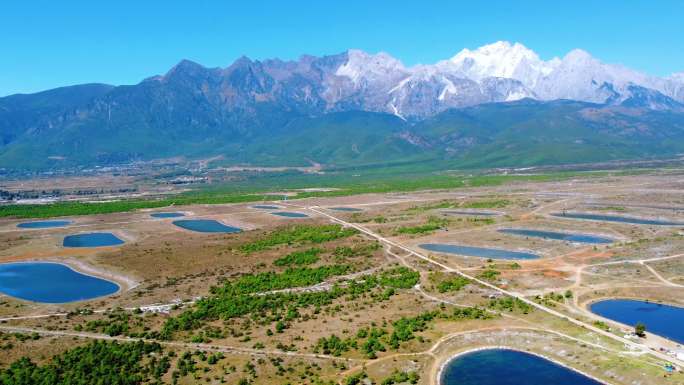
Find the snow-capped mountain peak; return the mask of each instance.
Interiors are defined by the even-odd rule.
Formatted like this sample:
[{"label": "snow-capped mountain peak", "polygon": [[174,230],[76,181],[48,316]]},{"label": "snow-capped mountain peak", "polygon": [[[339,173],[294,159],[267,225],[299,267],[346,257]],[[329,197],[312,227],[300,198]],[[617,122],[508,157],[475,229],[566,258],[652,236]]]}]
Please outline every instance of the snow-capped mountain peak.
[{"label": "snow-capped mountain peak", "polygon": [[514,79],[518,80],[529,86],[534,86],[540,78],[549,74],[559,64],[559,59],[555,58],[547,62],[540,59],[536,53],[519,43],[512,44],[506,41],[500,41],[472,50],[465,48],[452,57],[449,61],[453,69],[461,73],[468,78],[478,81],[488,77],[496,77]]},{"label": "snow-capped mountain peak", "polygon": [[358,50],[350,50],[343,54],[343,59],[325,82],[324,97],[329,108],[360,108],[389,112],[401,117],[429,116],[446,109],[483,103],[513,101],[525,98],[544,100],[567,99],[597,103],[615,104],[628,103],[633,106],[662,109],[678,107],[684,99],[684,73],[677,73],[667,78],[651,76],[620,65],[603,63],[584,50],[575,48],[562,57],[543,61],[537,53],[520,43],[500,41],[472,50],[465,48],[449,59],[430,64],[406,67],[397,59],[383,52],[371,54]]},{"label": "snow-capped mountain peak", "polygon": [[667,78],[674,81],[675,81],[684,83],[684,71],[682,72],[674,73]]},{"label": "snow-capped mountain peak", "polygon": [[388,54],[383,52],[375,54],[369,54],[363,51],[355,49],[351,49],[347,51],[347,61],[338,68],[335,74],[338,76],[344,76],[350,78],[355,85],[363,81],[377,81],[389,76],[393,76],[398,73],[402,73],[406,71],[405,67],[400,61]]},{"label": "snow-capped mountain peak", "polygon": [[599,62],[591,56],[587,51],[580,49],[573,49],[564,56],[563,61],[576,63]]}]

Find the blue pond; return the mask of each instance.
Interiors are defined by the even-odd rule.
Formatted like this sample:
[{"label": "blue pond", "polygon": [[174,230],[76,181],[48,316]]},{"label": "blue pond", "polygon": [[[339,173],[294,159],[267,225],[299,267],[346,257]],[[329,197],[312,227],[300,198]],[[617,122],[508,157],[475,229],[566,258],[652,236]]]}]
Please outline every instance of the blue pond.
[{"label": "blue pond", "polygon": [[601,385],[601,383],[572,370],[540,357],[527,353],[505,349],[487,349],[464,354],[448,362],[441,374],[440,385],[520,385],[524,384],[537,385],[545,384],[552,385]]},{"label": "blue pond", "polygon": [[596,302],[590,305],[590,309],[593,313],[626,325],[634,326],[639,322],[645,324],[648,332],[670,339],[679,343],[684,343],[684,312],[684,308],[673,306],[637,300],[623,299],[609,299]]},{"label": "blue pond", "polygon": [[271,214],[284,217],[295,218],[304,218],[309,216],[307,215],[302,213],[294,212],[278,211],[280,212],[272,212]]},{"label": "blue pond", "polygon": [[423,249],[436,252],[478,257],[497,259],[536,259],[540,257],[535,254],[522,252],[518,252],[506,250],[477,247],[448,244],[420,244],[419,247],[423,248]]},{"label": "blue pond", "polygon": [[280,209],[280,207],[279,206],[271,205],[253,205],[252,208],[268,210],[273,210]]},{"label": "blue pond", "polygon": [[330,209],[335,211],[348,212],[358,212],[363,211],[362,209],[350,207],[331,207]]},{"label": "blue pond", "polygon": [[177,226],[191,231],[209,233],[236,233],[241,232],[240,228],[229,226],[219,222],[215,220],[197,219],[190,220],[179,220],[173,221],[173,224]]},{"label": "blue pond", "polygon": [[563,218],[579,219],[599,221],[617,222],[634,224],[653,225],[671,226],[684,225],[684,222],[667,221],[655,219],[647,219],[612,215],[583,213],[553,213],[552,216]]},{"label": "blue pond", "polygon": [[184,213],[176,212],[160,212],[158,213],[152,213],[150,216],[154,218],[173,218],[184,217],[185,215]]},{"label": "blue pond", "polygon": [[453,210],[443,210],[442,213],[443,213],[451,215],[460,215],[481,216],[495,216],[500,215],[500,213],[483,211],[475,211]]},{"label": "blue pond", "polygon": [[113,246],[122,244],[125,242],[111,233],[85,233],[83,234],[79,234],[66,236],[63,241],[63,247],[94,247]]},{"label": "blue pond", "polygon": [[20,228],[35,229],[50,228],[61,227],[66,226],[72,223],[71,221],[67,220],[50,220],[46,221],[36,221],[20,223],[16,226]]},{"label": "blue pond", "polygon": [[500,229],[499,232],[507,234],[523,236],[566,241],[571,242],[595,244],[606,244],[614,242],[609,238],[585,234],[562,233],[562,232],[547,231],[527,229]]},{"label": "blue pond", "polygon": [[25,300],[46,303],[64,303],[91,299],[112,294],[119,290],[119,286],[113,282],[80,273],[65,265],[46,262],[33,262],[29,263],[10,263],[0,264],[0,292],[10,296]]}]

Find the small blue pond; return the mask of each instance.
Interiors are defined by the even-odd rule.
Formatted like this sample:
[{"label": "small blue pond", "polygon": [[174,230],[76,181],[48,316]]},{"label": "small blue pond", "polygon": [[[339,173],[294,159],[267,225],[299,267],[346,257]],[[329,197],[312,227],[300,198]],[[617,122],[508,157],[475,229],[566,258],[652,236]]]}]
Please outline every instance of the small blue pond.
[{"label": "small blue pond", "polygon": [[255,206],[250,206],[253,208],[267,210],[276,210],[281,208],[279,206],[271,205],[253,205]]},{"label": "small blue pond", "polygon": [[31,262],[29,263],[10,263],[0,264],[0,292],[10,296],[25,300],[44,303],[62,303],[86,300],[108,295],[115,293],[119,290],[119,286],[113,282],[80,273],[65,265],[46,262]]},{"label": "small blue pond", "polygon": [[309,216],[303,213],[295,212],[277,211],[279,212],[272,212],[271,214],[284,217],[293,218],[305,218]]},{"label": "small blue pond", "polygon": [[419,247],[429,251],[467,256],[497,259],[535,259],[540,258],[540,256],[532,253],[520,252],[506,250],[477,247],[448,244],[420,244]]},{"label": "small blue pond", "polygon": [[487,349],[464,354],[455,358],[446,364],[441,374],[440,385],[520,385],[524,384],[535,385],[601,385],[601,383],[579,373],[550,361],[532,354],[506,349]]},{"label": "small blue pond", "polygon": [[161,212],[157,213],[153,213],[149,215],[152,217],[155,218],[173,218],[184,217],[185,215],[184,213],[178,212]]},{"label": "small blue pond", "polygon": [[626,325],[633,326],[640,322],[646,325],[646,331],[672,340],[684,344],[684,308],[638,300],[622,299],[609,299],[592,303],[589,307],[592,312],[598,315],[618,322]]},{"label": "small blue pond", "polygon": [[18,223],[17,227],[21,228],[34,229],[53,228],[66,226],[72,223],[72,221],[66,220],[48,220],[46,221],[37,221]]},{"label": "small blue pond", "polygon": [[122,244],[125,242],[111,233],[85,233],[83,234],[78,234],[66,236],[63,241],[63,247],[96,247],[113,246]]},{"label": "small blue pond", "polygon": [[193,219],[191,220],[178,220],[171,222],[175,225],[184,229],[197,232],[212,233],[236,233],[241,232],[240,228],[229,226],[215,220],[197,219]]},{"label": "small blue pond", "polygon": [[530,237],[534,237],[580,243],[599,244],[608,244],[613,242],[613,239],[586,234],[566,233],[560,232],[525,229],[500,229],[499,232],[507,234]]},{"label": "small blue pond", "polygon": [[684,225],[684,222],[669,221],[654,219],[647,219],[614,215],[613,215],[582,213],[555,213],[551,216],[562,218],[580,219],[598,221],[603,221],[625,223],[634,224],[651,225],[674,226]]},{"label": "small blue pond", "polygon": [[496,216],[501,214],[496,212],[480,211],[476,211],[454,210],[443,210],[442,213],[450,215],[454,215],[475,216]]},{"label": "small blue pond", "polygon": [[338,211],[343,212],[359,212],[363,211],[362,209],[350,207],[331,207],[330,210]]}]

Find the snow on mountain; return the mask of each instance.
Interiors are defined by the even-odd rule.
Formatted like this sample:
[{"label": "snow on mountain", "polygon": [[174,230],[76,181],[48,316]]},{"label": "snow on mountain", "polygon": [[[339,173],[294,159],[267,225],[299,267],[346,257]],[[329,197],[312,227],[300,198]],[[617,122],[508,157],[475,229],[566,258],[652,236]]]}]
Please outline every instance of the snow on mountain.
[{"label": "snow on mountain", "polygon": [[364,52],[364,51],[352,49],[347,52],[348,61],[338,68],[335,74],[338,76],[344,76],[349,78],[356,85],[362,82],[372,83],[373,82],[382,82],[389,78],[394,78],[401,75],[407,71],[400,61],[383,52],[373,55]]},{"label": "snow on mountain", "polygon": [[620,65],[606,64],[598,60],[583,50],[575,49],[567,54],[553,70],[541,79],[534,89],[541,99],[549,100],[558,99],[569,99],[601,103],[622,101],[630,96],[630,86],[635,85],[653,89],[660,92],[667,93],[666,80],[641,73]]},{"label": "snow on mountain", "polygon": [[444,61],[431,65],[418,65],[410,68],[404,67],[402,63],[385,53],[370,54],[357,50],[350,50],[346,53],[347,58],[326,81],[327,87],[324,96],[333,110],[341,107],[357,106],[366,110],[388,112],[401,117],[424,117],[433,115],[449,108],[461,107],[491,102],[511,101],[535,96],[534,92],[515,79],[507,79],[502,76],[494,77],[484,72],[482,77],[470,76],[453,63]]},{"label": "snow on mountain", "polygon": [[536,94],[537,98],[544,100],[569,99],[601,103],[623,101],[631,97],[630,86],[635,85],[655,90],[668,97],[681,101],[684,96],[679,89],[671,84],[678,78],[676,73],[670,80],[652,76],[618,65],[604,63],[593,57],[586,51],[579,49],[572,50],[561,59],[555,57],[545,62],[533,51],[521,44],[500,41],[474,50],[464,49],[450,59],[451,69],[477,81],[487,77],[498,77],[518,80]]},{"label": "snow on mountain", "polygon": [[669,81],[667,85],[668,88],[666,94],[671,94],[675,100],[684,102],[684,72],[680,72],[678,73],[674,73],[665,79]]},{"label": "snow on mountain", "polygon": [[452,74],[434,71],[434,68],[414,68],[410,76],[401,81],[386,93],[387,100],[384,105],[390,106],[390,112],[401,117],[408,116],[414,116],[421,117],[430,116],[449,108],[467,106],[491,101],[482,91],[478,83],[472,80],[452,75]]},{"label": "snow on mountain", "polygon": [[340,90],[346,87],[338,82],[340,78],[350,81],[354,90],[363,90],[366,100],[357,101],[373,110],[381,110],[401,116],[428,116],[448,108],[467,106],[487,102],[512,101],[527,98],[546,100],[567,99],[597,103],[616,104],[627,102],[633,105],[651,106],[658,109],[681,104],[684,100],[684,73],[678,73],[666,78],[652,76],[618,65],[603,63],[584,50],[576,49],[571,51],[562,58],[542,59],[535,52],[521,44],[501,41],[472,50],[465,48],[449,59],[430,65],[419,65],[407,68],[398,60],[385,53],[372,55],[358,50],[347,51],[347,61],[338,68],[335,74],[338,78],[336,85]]},{"label": "snow on mountain", "polygon": [[169,81],[195,90],[197,82],[220,85],[230,90],[221,92],[221,99],[233,106],[245,107],[256,100],[283,104],[288,108],[322,112],[357,110],[391,113],[405,119],[421,119],[449,109],[495,102],[508,102],[528,98],[543,100],[568,99],[602,104],[617,105],[663,110],[684,108],[684,72],[674,74],[666,78],[652,76],[618,65],[604,63],[582,50],[572,50],[561,59],[542,60],[537,54],[520,43],[497,42],[473,50],[463,49],[449,59],[432,64],[407,67],[399,60],[384,52],[373,54],[354,49],[336,55],[320,57],[304,56],[296,61],[267,60],[260,62],[243,57],[225,69],[207,69],[196,63],[182,61],[165,75],[148,81]]},{"label": "snow on mountain", "polygon": [[478,81],[488,77],[495,77],[515,79],[520,81],[528,87],[533,88],[541,77],[545,76],[552,72],[559,63],[559,59],[555,58],[549,61],[542,61],[537,54],[520,43],[512,44],[503,40],[495,43],[483,46],[473,51],[466,48],[455,55],[449,61],[455,71],[459,72],[471,79]]}]

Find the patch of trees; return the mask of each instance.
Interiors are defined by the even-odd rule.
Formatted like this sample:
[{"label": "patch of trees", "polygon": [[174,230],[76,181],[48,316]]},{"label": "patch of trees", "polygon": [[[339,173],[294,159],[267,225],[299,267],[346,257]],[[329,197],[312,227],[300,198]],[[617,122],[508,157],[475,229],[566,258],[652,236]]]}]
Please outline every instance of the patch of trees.
[{"label": "patch of trees", "polygon": [[517,310],[523,313],[523,314],[527,314],[533,310],[532,306],[525,302],[517,298],[509,297],[501,297],[503,298],[493,299],[489,302],[489,308],[498,310],[503,311],[507,311],[512,312]]},{"label": "patch of trees", "polygon": [[[102,319],[88,321],[85,326],[77,325],[74,329],[78,331],[85,330],[91,332],[101,332],[111,336],[125,335],[133,337],[137,337],[137,335],[132,335],[133,326],[143,327],[142,319],[133,316],[122,309],[117,309],[106,314],[106,318]],[[130,325],[132,321],[134,325]]]},{"label": "patch of trees", "polygon": [[646,327],[646,325],[645,324],[641,322],[637,322],[637,323],[635,326],[635,334],[640,337],[645,337]]},{"label": "patch of trees", "polygon": [[479,274],[478,277],[479,278],[490,281],[494,280],[501,274],[499,271],[492,269],[486,269]]},{"label": "patch of trees", "polygon": [[41,338],[39,334],[34,332],[30,334],[18,333],[4,333],[0,332],[0,350],[10,350],[14,348],[15,344],[11,341],[13,336],[13,340],[20,342],[24,342],[28,340],[37,340]]},{"label": "patch of trees", "polygon": [[313,351],[316,353],[320,353],[328,355],[339,356],[343,353],[348,351],[351,349],[357,349],[357,344],[356,340],[352,338],[342,339],[334,334],[327,338],[323,337],[319,339],[314,347]]},{"label": "patch of trees", "polygon": [[274,261],[274,265],[279,266],[306,265],[315,264],[319,259],[319,255],[324,251],[319,248],[312,248],[302,251],[297,251],[289,254],[283,257],[279,258]]},{"label": "patch of trees", "polygon": [[386,324],[381,327],[374,325],[358,330],[354,337],[343,339],[334,334],[329,337],[320,338],[313,348],[313,352],[339,356],[348,351],[357,350],[361,352],[369,359],[376,359],[379,352],[384,352],[388,349],[397,350],[405,343],[415,339],[422,342],[423,338],[416,334],[428,329],[432,321],[438,318],[457,321],[471,319],[489,319],[495,316],[482,308],[472,307],[465,308],[454,308],[450,314],[442,309],[433,311],[425,312],[413,317],[403,317],[392,322],[390,331],[386,329]]},{"label": "patch of trees", "polygon": [[[219,362],[225,358],[224,354],[220,352],[208,353],[204,351],[197,350],[193,352],[186,351],[181,354],[178,358],[175,368],[171,374],[172,382],[174,385],[178,383],[179,378],[183,377],[192,376],[195,381],[199,382],[202,373],[209,373],[209,366],[216,366]],[[214,379],[218,379],[221,383],[225,383],[225,376],[236,372],[237,368],[232,365],[226,366],[222,364],[221,367],[220,377],[215,375]],[[205,381],[209,382],[208,376]],[[205,365],[200,366],[203,362]]]},{"label": "patch of trees", "polygon": [[563,302],[567,297],[568,299],[572,298],[572,293],[569,289],[563,294],[551,292],[546,294],[542,296],[539,295],[535,296],[535,301],[546,306],[551,307],[555,307],[557,302]]},{"label": "patch of trees", "polygon": [[597,320],[593,322],[593,324],[594,326],[604,330],[608,331],[610,330],[610,326],[604,322],[599,320]]},{"label": "patch of trees", "polygon": [[417,384],[420,379],[420,375],[415,371],[406,371],[408,372],[400,371],[396,371],[392,374],[381,381],[381,385],[391,385],[405,383],[413,384]]},{"label": "patch of trees", "polygon": [[417,213],[438,209],[452,208],[456,206],[456,202],[448,201],[442,201],[437,203],[419,206],[413,206],[403,211]]},{"label": "patch of trees", "polygon": [[399,348],[402,342],[406,342],[412,340],[415,336],[416,332],[424,331],[427,327],[429,322],[442,313],[438,311],[424,313],[415,317],[403,317],[397,320],[392,323],[393,331],[389,338],[388,342],[391,348],[395,350]]},{"label": "patch of trees", "polygon": [[37,365],[29,357],[24,357],[14,362],[5,369],[0,369],[0,384],[7,385],[24,385],[47,384],[55,385],[88,384],[103,384],[134,385],[146,383],[161,384],[161,378],[170,368],[170,357],[162,355],[162,347],[156,343],[146,343],[141,341],[129,343],[94,341],[87,345],[74,348],[54,357],[47,363],[43,365]]},{"label": "patch of trees", "polygon": [[402,234],[423,234],[428,233],[447,227],[450,222],[448,219],[431,216],[428,219],[426,224],[415,226],[405,226],[397,228],[397,233]]},{"label": "patch of trees", "polygon": [[63,216],[91,215],[121,212],[128,212],[141,209],[198,204],[215,204],[238,203],[279,199],[279,196],[231,193],[227,194],[221,193],[201,193],[193,192],[169,198],[159,199],[129,199],[118,201],[93,203],[68,201],[48,204],[32,204],[28,205],[20,204],[4,205],[0,206],[0,217],[35,218],[43,218]]},{"label": "patch of trees", "polygon": [[243,275],[235,281],[231,283],[230,282],[221,287],[215,287],[211,289],[212,294],[222,295],[224,293],[231,293],[235,292],[244,294],[280,290],[289,288],[309,286],[320,283],[331,277],[341,275],[348,273],[352,268],[348,265],[328,265],[315,268],[302,267],[296,268],[289,268],[281,273],[267,272]]},{"label": "patch of trees", "polygon": [[440,281],[436,286],[438,292],[440,293],[453,292],[458,291],[469,284],[470,280],[466,278],[459,276],[454,277]]},{"label": "patch of trees", "polygon": [[276,230],[264,237],[255,241],[241,245],[240,250],[247,253],[255,252],[265,250],[278,245],[287,244],[317,244],[351,236],[357,234],[358,230],[350,228],[345,228],[337,224],[332,224],[328,225],[301,225],[293,226]]},{"label": "patch of trees", "polygon": [[455,320],[461,320],[484,319],[490,319],[495,316],[484,309],[477,307],[465,307],[463,308],[454,308],[450,319]]},{"label": "patch of trees", "polygon": [[464,203],[461,207],[466,208],[484,209],[485,208],[502,208],[507,206],[511,204],[512,202],[508,200],[504,199],[489,199],[483,200],[472,201]]},{"label": "patch of trees", "polygon": [[200,328],[205,322],[220,319],[229,319],[249,315],[257,322],[274,322],[282,329],[287,328],[289,323],[300,317],[299,310],[309,307],[319,308],[331,304],[334,300],[345,296],[352,300],[363,294],[369,293],[378,300],[385,300],[394,295],[396,289],[412,288],[419,280],[419,272],[403,267],[399,267],[387,270],[377,274],[367,275],[349,281],[343,286],[333,286],[329,290],[317,292],[283,292],[264,294],[257,294],[267,291],[303,286],[307,286],[322,282],[329,277],[345,273],[349,268],[345,265],[334,265],[315,268],[305,268],[289,269],[282,273],[264,273],[243,276],[237,280],[211,289],[211,295],[200,300],[191,308],[178,315],[167,320],[161,330],[161,338],[170,339],[176,331],[190,331]]},{"label": "patch of trees", "polygon": [[458,218],[457,221],[460,222],[468,222],[472,224],[480,226],[483,225],[490,225],[495,223],[495,220],[492,218],[477,217],[473,217],[471,218]]},{"label": "patch of trees", "polygon": [[378,274],[377,277],[381,285],[393,288],[406,289],[410,289],[418,283],[420,276],[420,274],[416,271],[403,266],[392,269],[383,271]]},{"label": "patch of trees", "polygon": [[371,243],[364,243],[352,246],[337,246],[333,252],[333,256],[340,258],[353,258],[361,256],[371,256],[373,253],[381,248],[380,242],[373,242]]},{"label": "patch of trees", "polygon": [[356,373],[349,376],[345,379],[344,384],[345,385],[356,385],[361,384],[364,379],[368,378],[368,374],[364,371],[360,372]]}]

